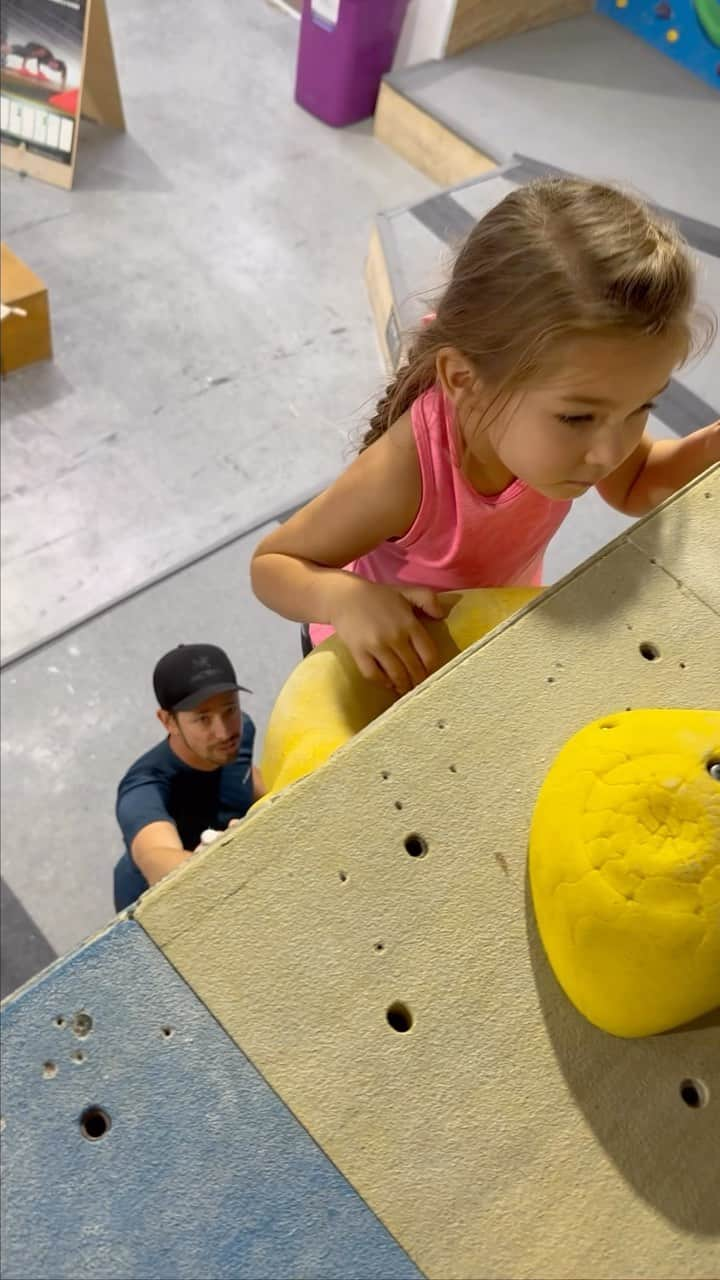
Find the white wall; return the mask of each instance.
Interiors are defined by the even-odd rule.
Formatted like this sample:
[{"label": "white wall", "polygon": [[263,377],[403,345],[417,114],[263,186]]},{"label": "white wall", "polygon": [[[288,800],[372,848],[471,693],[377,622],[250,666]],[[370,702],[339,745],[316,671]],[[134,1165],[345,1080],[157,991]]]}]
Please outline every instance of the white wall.
[{"label": "white wall", "polygon": [[443,56],[448,34],[457,0],[410,0],[409,6],[395,58],[394,67],[399,68]]}]

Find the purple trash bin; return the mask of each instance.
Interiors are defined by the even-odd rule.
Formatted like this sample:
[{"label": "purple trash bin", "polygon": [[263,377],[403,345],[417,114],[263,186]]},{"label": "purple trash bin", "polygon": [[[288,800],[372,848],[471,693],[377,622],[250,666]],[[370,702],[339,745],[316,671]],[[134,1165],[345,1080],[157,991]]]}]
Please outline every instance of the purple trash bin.
[{"label": "purple trash bin", "polygon": [[295,99],[304,109],[330,125],[343,126],[365,118],[373,114],[382,77],[391,67],[409,0],[304,0],[301,19]]}]

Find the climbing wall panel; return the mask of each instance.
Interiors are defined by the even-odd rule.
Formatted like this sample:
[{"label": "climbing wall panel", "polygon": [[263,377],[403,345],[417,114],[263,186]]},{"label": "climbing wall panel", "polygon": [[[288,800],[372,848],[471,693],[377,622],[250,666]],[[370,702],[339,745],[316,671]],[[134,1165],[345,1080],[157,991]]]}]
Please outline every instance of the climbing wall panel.
[{"label": "climbing wall panel", "polygon": [[[673,1034],[635,1041],[618,1040],[593,1028],[568,1004],[547,968],[527,900],[525,863],[528,823],[541,780],[560,745],[589,720],[629,706],[717,706],[720,622],[706,548],[717,543],[720,467],[715,469],[405,699],[318,770],[141,901],[136,918],[423,1271],[434,1277],[706,1276],[720,1267],[720,1208],[712,1175],[720,1145],[720,1019],[717,1014]],[[687,1079],[702,1081],[707,1106],[692,1109],[683,1098]]]},{"label": "climbing wall panel", "polygon": [[56,1280],[60,1277],[137,1278],[303,1278],[344,1276],[417,1277],[418,1271],[136,923],[123,920],[45,973],[4,1004],[2,1031],[2,1274],[5,1280]]}]

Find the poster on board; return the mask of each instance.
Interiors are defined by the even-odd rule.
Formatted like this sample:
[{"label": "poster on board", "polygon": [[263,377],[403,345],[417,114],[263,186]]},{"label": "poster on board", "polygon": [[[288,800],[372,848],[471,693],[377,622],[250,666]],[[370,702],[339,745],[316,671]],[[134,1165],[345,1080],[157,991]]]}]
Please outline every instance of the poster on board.
[{"label": "poster on board", "polygon": [[29,150],[69,165],[72,161],[79,110],[87,0],[5,0],[2,7],[0,65],[1,129],[3,143],[11,145],[25,144]]},{"label": "poster on board", "polygon": [[[69,187],[72,182],[81,114],[120,128],[124,126],[108,20],[104,0],[3,0],[0,23],[0,128],[3,164]],[[99,93],[87,94],[94,78]]]}]

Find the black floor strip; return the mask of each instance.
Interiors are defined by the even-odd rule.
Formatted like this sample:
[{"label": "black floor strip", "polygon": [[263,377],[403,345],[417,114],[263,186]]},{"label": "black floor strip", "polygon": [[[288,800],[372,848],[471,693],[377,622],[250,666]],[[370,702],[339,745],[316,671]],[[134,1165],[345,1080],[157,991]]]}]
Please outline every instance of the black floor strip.
[{"label": "black floor strip", "polygon": [[4,880],[0,879],[0,1000],[4,998],[45,968],[57,958],[56,953],[23,906]]},{"label": "black floor strip", "polygon": [[654,413],[662,422],[678,435],[686,436],[701,427],[708,425],[717,419],[720,413],[720,408],[713,408],[676,380],[672,380],[667,389],[659,398]]}]

